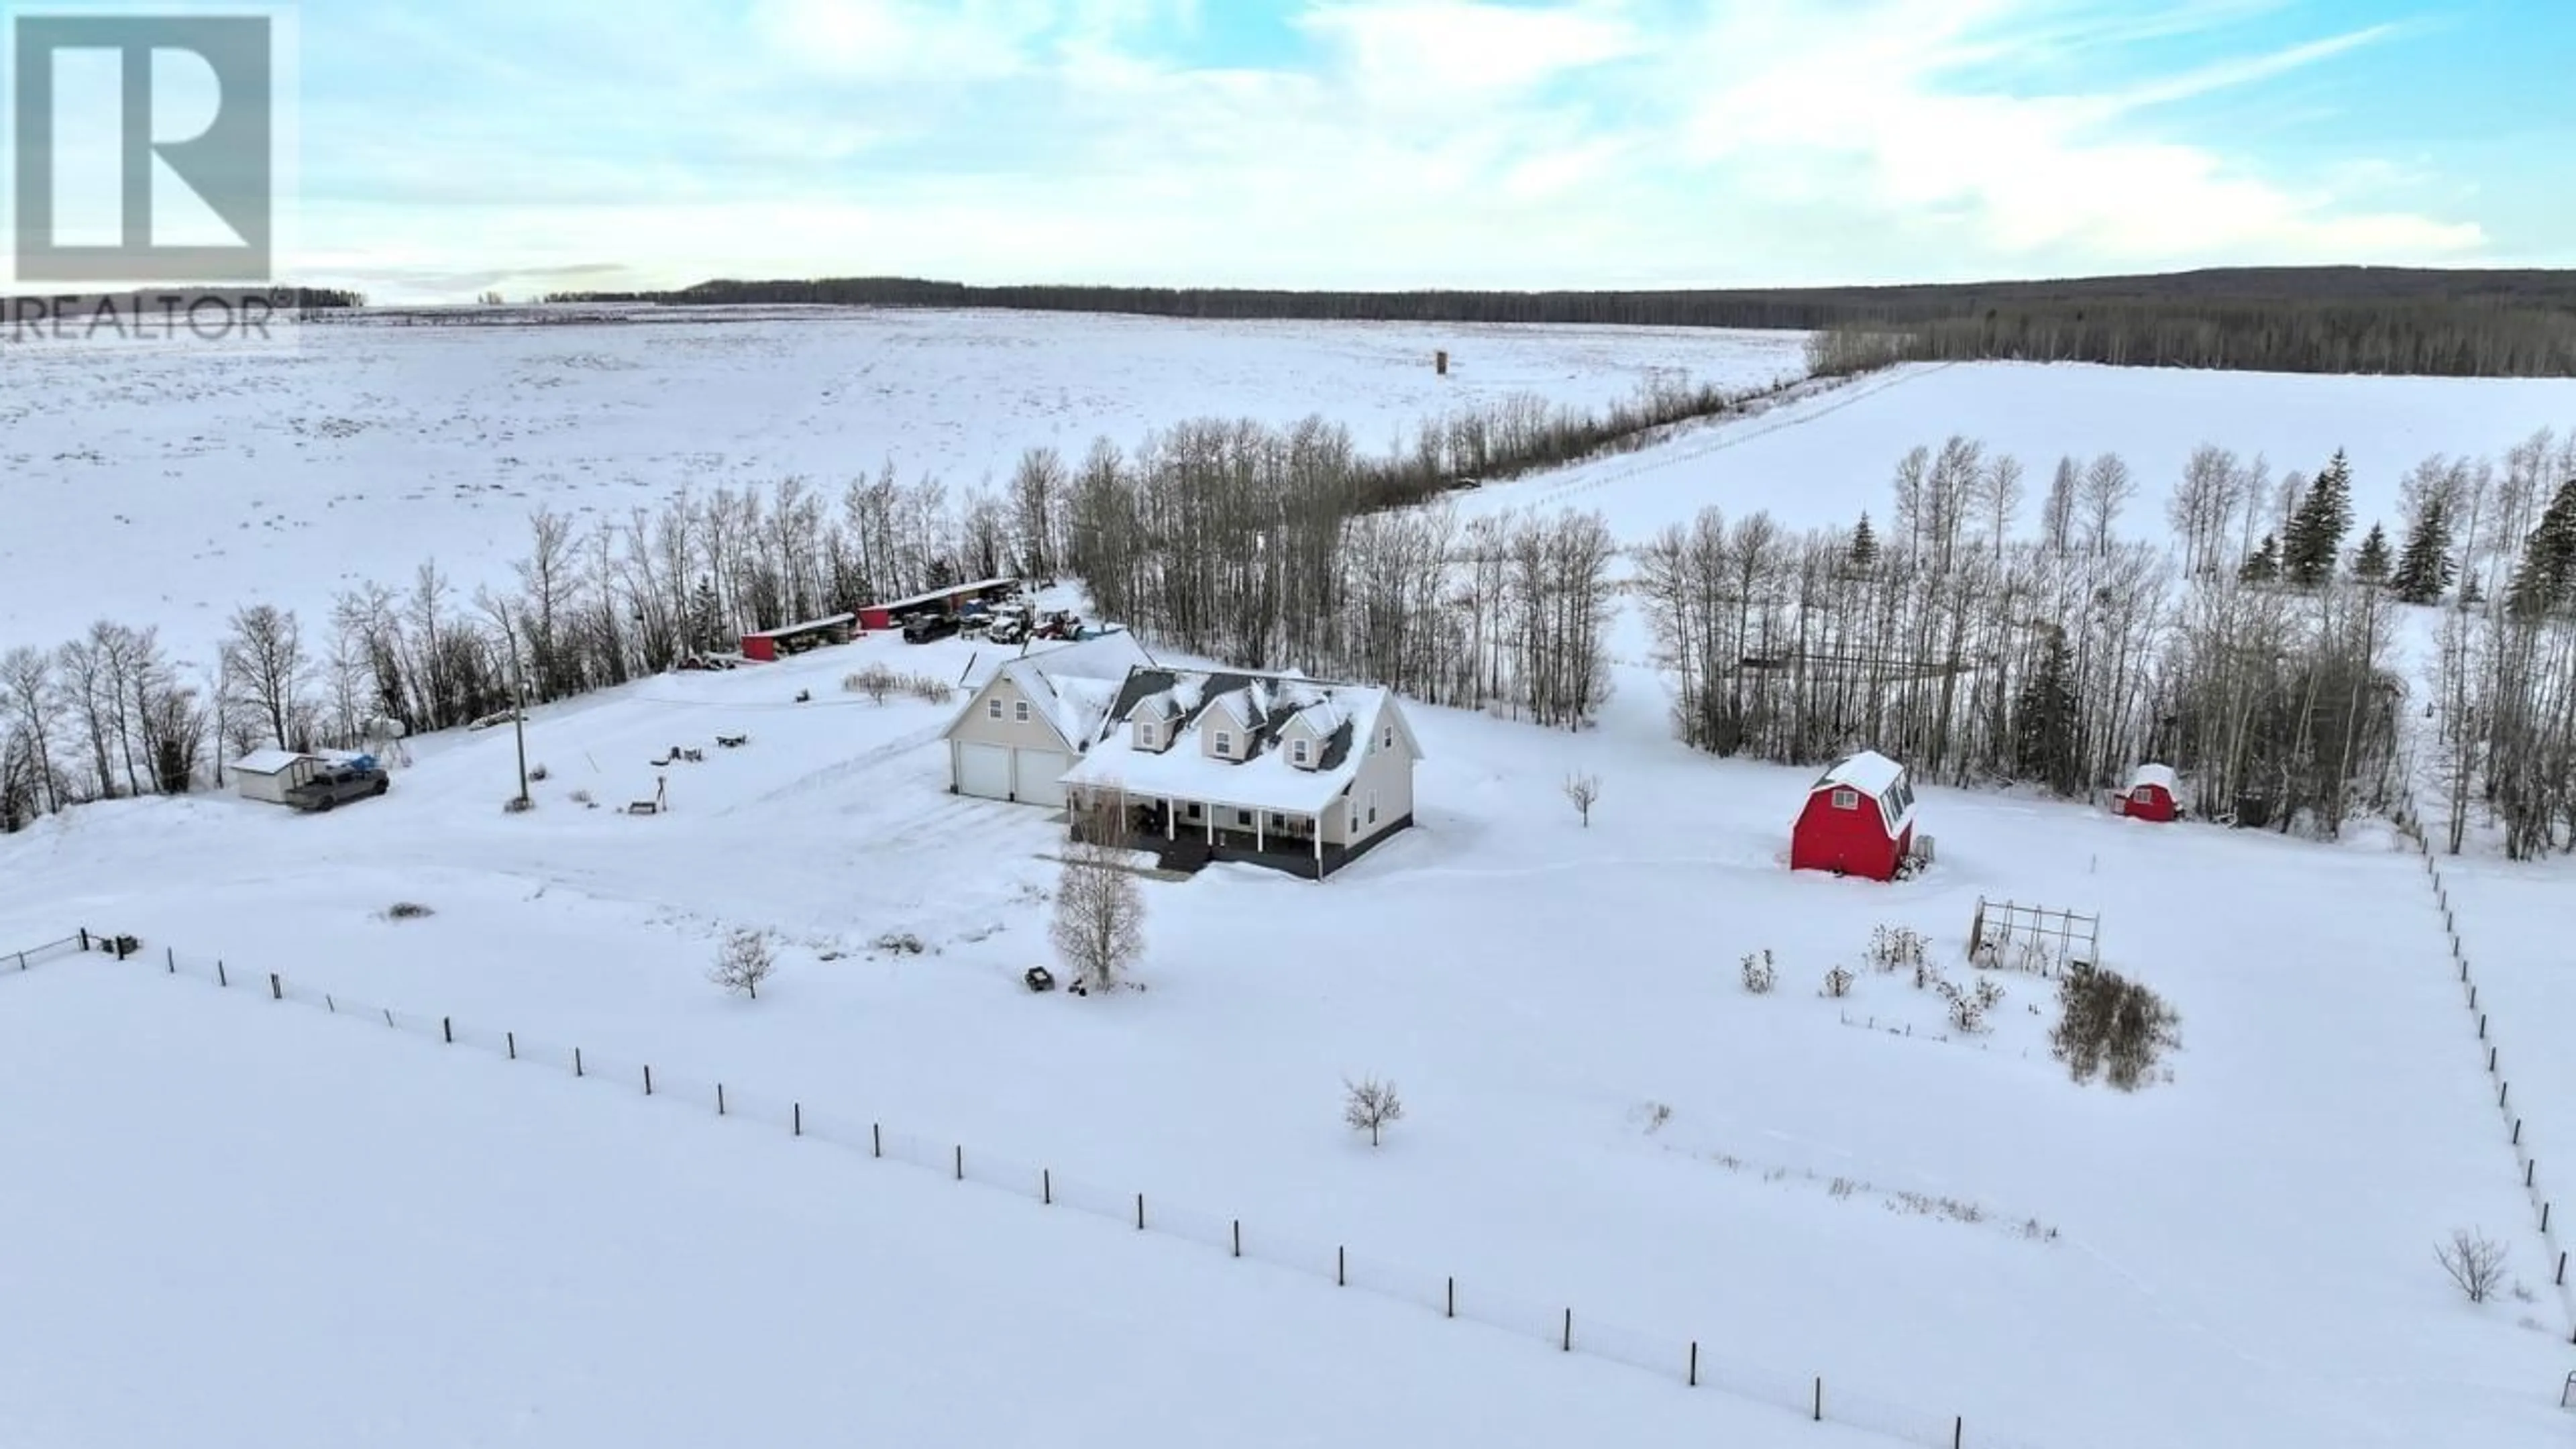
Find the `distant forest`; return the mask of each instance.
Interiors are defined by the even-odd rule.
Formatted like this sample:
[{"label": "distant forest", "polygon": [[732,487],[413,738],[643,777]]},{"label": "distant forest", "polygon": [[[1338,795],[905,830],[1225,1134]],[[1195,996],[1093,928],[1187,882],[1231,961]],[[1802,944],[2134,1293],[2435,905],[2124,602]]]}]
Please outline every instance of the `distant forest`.
[{"label": "distant forest", "polygon": [[2322,267],[2232,269],[2081,279],[1864,287],[1671,291],[1357,292],[1042,285],[985,287],[916,278],[713,280],[675,291],[558,293],[548,303],[909,306],[1117,313],[1204,319],[1518,323],[1790,329],[1829,332],[1840,372],[1894,360],[2004,359],[2280,371],[2485,376],[2576,376],[2576,272]]}]

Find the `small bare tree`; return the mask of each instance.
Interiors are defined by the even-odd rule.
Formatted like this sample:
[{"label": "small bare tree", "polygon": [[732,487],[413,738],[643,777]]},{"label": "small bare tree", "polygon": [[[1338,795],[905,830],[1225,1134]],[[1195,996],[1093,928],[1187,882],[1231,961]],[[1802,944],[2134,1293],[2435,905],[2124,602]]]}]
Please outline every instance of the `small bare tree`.
[{"label": "small bare tree", "polygon": [[1113,862],[1100,846],[1078,846],[1065,862],[1057,893],[1050,938],[1061,956],[1088,990],[1108,990],[1143,950],[1144,903],[1134,875]]},{"label": "small bare tree", "polygon": [[2436,1246],[2437,1261],[2471,1303],[2484,1303],[2494,1296],[2504,1283],[2507,1251],[2505,1246],[2472,1229],[2456,1229],[2448,1243]]},{"label": "small bare tree", "polygon": [[1113,784],[1087,788],[1076,793],[1068,802],[1069,835],[1077,845],[1107,849],[1123,846],[1131,833],[1131,805],[1124,789]]},{"label": "small bare tree", "polygon": [[740,991],[756,1001],[758,985],[775,972],[776,955],[765,933],[745,928],[733,931],[719,949],[716,961],[709,973],[709,980],[729,991]]},{"label": "small bare tree", "polygon": [[1354,1130],[1369,1132],[1373,1148],[1381,1144],[1384,1126],[1402,1119],[1405,1112],[1394,1083],[1370,1077],[1354,1084],[1346,1078],[1345,1123]]},{"label": "small bare tree", "polygon": [[1577,810],[1584,827],[1588,829],[1590,809],[1600,796],[1601,782],[1597,774],[1577,773],[1568,776],[1563,786],[1564,795]]}]

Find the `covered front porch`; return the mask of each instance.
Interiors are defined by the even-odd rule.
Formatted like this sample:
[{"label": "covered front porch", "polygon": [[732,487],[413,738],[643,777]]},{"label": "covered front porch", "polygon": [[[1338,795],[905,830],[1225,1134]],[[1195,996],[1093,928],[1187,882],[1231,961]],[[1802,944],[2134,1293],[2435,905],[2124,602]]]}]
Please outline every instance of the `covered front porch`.
[{"label": "covered front porch", "polygon": [[[1155,852],[1166,869],[1194,871],[1214,859],[1257,864],[1321,880],[1350,857],[1348,847],[1325,840],[1327,814],[1240,803],[1163,797],[1144,798],[1116,792],[1095,791],[1068,799],[1069,831],[1076,840]],[[1349,801],[1336,799],[1325,810],[1343,812],[1338,821],[1346,827]]]}]

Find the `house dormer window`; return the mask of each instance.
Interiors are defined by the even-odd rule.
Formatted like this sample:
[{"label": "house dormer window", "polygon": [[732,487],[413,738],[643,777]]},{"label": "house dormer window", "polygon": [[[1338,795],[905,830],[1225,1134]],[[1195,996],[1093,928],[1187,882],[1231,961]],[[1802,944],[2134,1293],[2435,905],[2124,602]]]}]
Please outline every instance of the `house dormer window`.
[{"label": "house dormer window", "polygon": [[1137,724],[1137,741],[1140,746],[1147,749],[1154,749],[1158,747],[1158,732],[1156,724],[1148,719]]},{"label": "house dormer window", "polygon": [[1311,762],[1311,751],[1310,742],[1302,737],[1292,741],[1292,762],[1299,767],[1308,767]]},{"label": "house dormer window", "polygon": [[1232,748],[1232,737],[1229,731],[1219,730],[1214,733],[1214,751],[1219,755],[1230,755]]}]

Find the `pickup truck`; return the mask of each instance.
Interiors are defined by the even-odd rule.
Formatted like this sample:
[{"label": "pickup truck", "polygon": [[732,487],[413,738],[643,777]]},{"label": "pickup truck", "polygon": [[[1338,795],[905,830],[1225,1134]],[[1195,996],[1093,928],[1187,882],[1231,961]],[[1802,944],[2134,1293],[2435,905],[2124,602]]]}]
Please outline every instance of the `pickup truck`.
[{"label": "pickup truck", "polygon": [[341,766],[318,772],[310,778],[286,789],[285,802],[302,812],[325,811],[344,801],[383,796],[390,788],[390,777],[379,767]]}]

